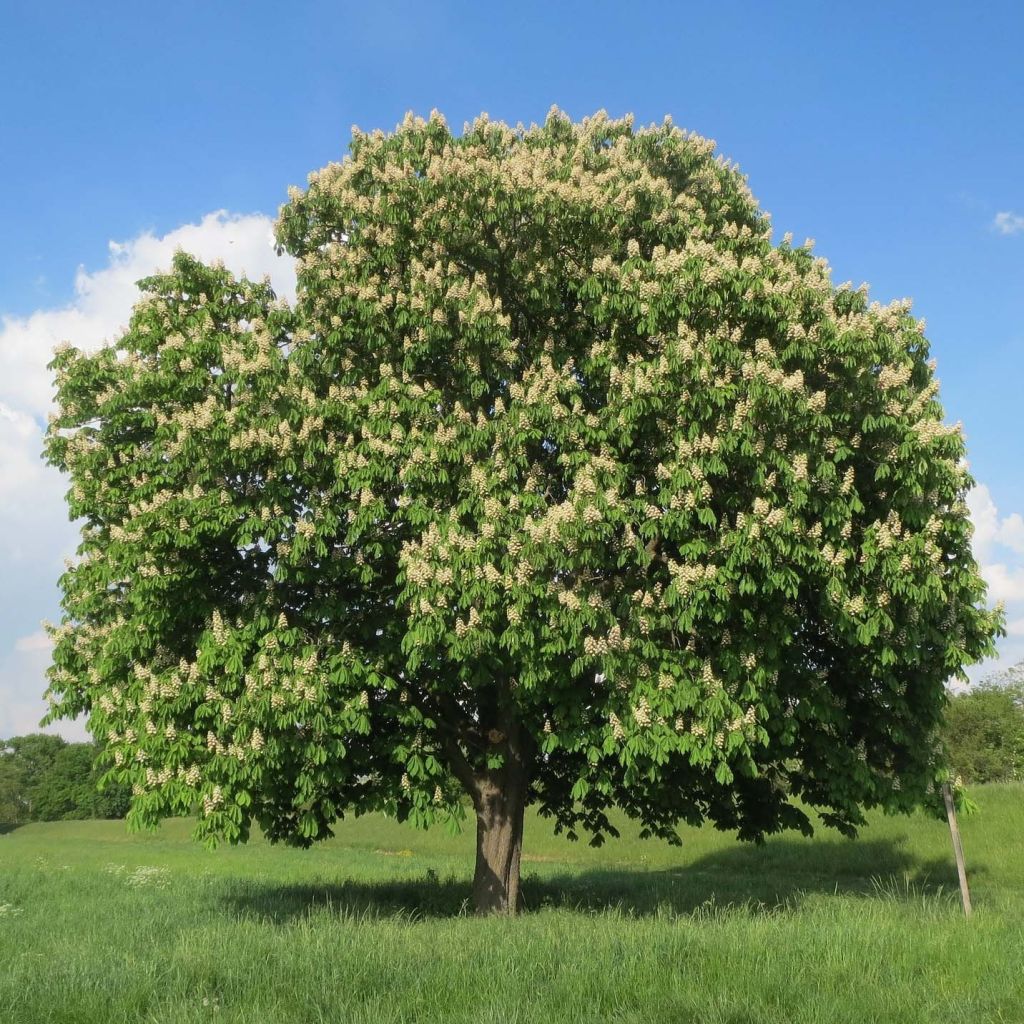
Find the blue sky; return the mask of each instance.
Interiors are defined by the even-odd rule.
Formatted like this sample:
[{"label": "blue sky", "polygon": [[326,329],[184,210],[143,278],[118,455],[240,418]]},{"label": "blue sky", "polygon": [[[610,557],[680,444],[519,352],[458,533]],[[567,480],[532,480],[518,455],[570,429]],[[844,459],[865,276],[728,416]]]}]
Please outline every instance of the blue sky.
[{"label": "blue sky", "polygon": [[[1024,7],[1018,3],[857,3],[337,3],[53,3],[6,0],[0,8],[0,340],[0,422],[16,424],[24,453],[33,444],[32,425],[46,415],[40,400],[39,340],[56,330],[112,330],[121,314],[128,274],[166,257],[190,224],[199,250],[235,245],[253,264],[267,259],[264,221],[209,213],[273,215],[291,184],[344,152],[352,124],[390,129],[409,108],[424,115],[436,106],[455,126],[483,111],[510,122],[540,120],[554,102],[576,118],[601,108],[659,122],[667,112],[679,124],[717,140],[721,151],[739,164],[778,231],[815,239],[839,280],[868,281],[876,299],[910,296],[928,323],[949,420],[964,420],[973,473],[986,486],[976,502],[984,557],[1003,568],[1013,621],[1024,615],[1024,492],[1021,415],[1024,345]],[[19,686],[18,707],[37,699],[41,684],[9,681],[38,671],[46,653],[36,634],[39,618],[57,616],[49,547],[41,541],[0,552],[0,735],[23,722],[3,715],[4,687]],[[18,452],[1,442],[0,531],[60,492],[51,480],[14,490]],[[1024,639],[1011,637],[1003,647],[1024,657]]]}]

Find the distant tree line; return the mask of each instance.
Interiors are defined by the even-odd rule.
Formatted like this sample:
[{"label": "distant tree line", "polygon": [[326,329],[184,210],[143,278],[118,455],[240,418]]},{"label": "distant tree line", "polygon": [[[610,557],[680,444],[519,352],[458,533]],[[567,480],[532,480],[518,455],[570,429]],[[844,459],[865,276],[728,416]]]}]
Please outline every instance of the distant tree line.
[{"label": "distant tree line", "polygon": [[942,734],[951,767],[968,785],[989,782],[1024,781],[1024,661],[987,679],[965,692],[953,695],[945,713]]},{"label": "distant tree line", "polygon": [[93,743],[70,743],[60,737],[42,734],[31,734],[0,741],[0,822],[13,823],[75,819],[125,817],[130,803],[130,790],[125,784],[110,782],[100,790],[100,780],[103,770],[95,765],[100,747]]}]

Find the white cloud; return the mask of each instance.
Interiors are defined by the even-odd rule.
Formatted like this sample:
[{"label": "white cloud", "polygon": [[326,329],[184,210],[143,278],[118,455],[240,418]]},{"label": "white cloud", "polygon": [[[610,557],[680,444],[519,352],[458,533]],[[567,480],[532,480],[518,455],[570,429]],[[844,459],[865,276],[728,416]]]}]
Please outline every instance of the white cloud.
[{"label": "white cloud", "polygon": [[26,577],[43,572],[53,580],[63,558],[74,550],[74,537],[64,509],[63,495],[66,488],[63,479],[41,461],[42,428],[30,414],[0,402],[0,579],[5,581],[0,587],[0,610],[5,608],[8,588],[24,590],[29,582]]},{"label": "white cloud", "polygon": [[[67,483],[40,458],[45,417],[52,405],[52,382],[47,366],[55,346],[64,341],[89,350],[115,338],[125,326],[138,295],[136,281],[166,268],[179,248],[208,261],[220,259],[233,271],[257,280],[268,273],[279,295],[294,297],[294,271],[291,260],[275,255],[271,219],[261,214],[232,215],[220,210],[159,237],[149,232],[124,242],[109,242],[109,265],[95,271],[78,270],[71,302],[61,308],[41,309],[25,317],[0,316],[0,735],[33,728],[45,711],[43,673],[50,655],[44,634],[33,633],[42,617],[56,618],[58,577],[63,559],[74,552],[78,532],[67,520],[63,497]],[[80,726],[72,724],[59,730],[66,735],[80,735]]]},{"label": "white cloud", "polygon": [[977,679],[1024,659],[1024,518],[1018,513],[1001,515],[989,488],[979,483],[968,495],[967,501],[974,527],[972,548],[988,587],[989,602],[1002,601],[1006,604],[1008,637],[1000,643],[1000,657],[972,670],[972,677]]},{"label": "white cloud", "polygon": [[972,541],[972,546],[977,558],[982,562],[991,557],[995,549],[999,547],[1008,548],[1016,554],[1024,556],[1024,518],[1017,512],[1001,518],[988,486],[982,484],[977,484],[968,495],[967,502],[975,532]]},{"label": "white cloud", "polygon": [[1020,555],[1024,555],[1024,518],[1018,513],[1013,513],[1002,521],[1000,531],[1001,543]]},{"label": "white cloud", "polygon": [[0,654],[0,739],[40,731],[59,734],[70,740],[81,740],[87,738],[83,721],[63,722],[43,727],[39,723],[47,709],[42,697],[44,688],[43,675],[50,659],[49,645],[38,644],[34,635],[20,639],[29,641],[27,645],[14,644],[14,649]]},{"label": "white cloud", "polygon": [[972,547],[989,588],[990,601],[1002,601],[1009,605],[1024,601],[1024,519],[1018,512],[1001,517],[987,485],[979,484],[968,495],[967,501],[974,527]]},{"label": "white cloud", "polygon": [[271,219],[259,214],[236,216],[220,211],[206,215],[199,223],[184,225],[161,237],[147,232],[127,242],[109,242],[110,261],[107,267],[93,273],[81,268],[76,275],[74,300],[64,308],[38,311],[26,317],[0,317],[0,402],[42,419],[51,404],[51,379],[46,367],[56,346],[65,340],[90,349],[116,337],[126,324],[137,294],[137,280],[169,267],[174,252],[181,249],[207,260],[221,259],[231,270],[257,279],[269,273],[279,293],[291,298],[294,292],[294,274],[290,259],[277,257],[273,247]]},{"label": "white cloud", "polygon": [[1024,566],[1008,566],[1003,563],[988,563],[981,566],[982,574],[988,585],[988,593],[990,600],[997,602],[1001,601],[1008,605],[1019,602],[1024,602]]},{"label": "white cloud", "polygon": [[1010,235],[1024,231],[1024,216],[1008,211],[1003,211],[996,214],[993,223],[995,230],[1004,235]]},{"label": "white cloud", "polygon": [[14,646],[15,652],[24,652],[28,653],[40,651],[47,651],[51,650],[53,646],[53,642],[49,635],[41,630],[37,632],[17,639]]}]

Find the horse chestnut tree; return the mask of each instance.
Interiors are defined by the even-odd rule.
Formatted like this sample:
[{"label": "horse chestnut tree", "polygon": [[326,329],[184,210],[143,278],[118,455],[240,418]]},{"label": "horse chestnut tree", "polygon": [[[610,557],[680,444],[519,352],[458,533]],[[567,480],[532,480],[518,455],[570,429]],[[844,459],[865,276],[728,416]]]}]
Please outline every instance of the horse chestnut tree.
[{"label": "horse chestnut tree", "polygon": [[517,909],[524,808],[533,802],[571,836],[615,834],[607,811],[617,805],[654,835],[675,839],[678,823],[709,820],[752,840],[784,828],[810,829],[803,807],[850,832],[870,805],[905,811],[925,801],[940,767],[935,740],[948,678],[991,651],[1000,626],[970,552],[963,437],[944,423],[926,340],[907,303],[869,304],[865,291],[832,284],[827,263],[785,238],[779,245],[741,175],[705,140],[666,123],[642,129],[599,113],[576,124],[555,109],[542,126],[512,127],[482,117],[454,135],[440,115],[408,119],[391,134],[355,132],[348,155],[291,191],[277,223],[277,244],[297,260],[297,300],[285,305],[269,288],[179,254],[169,272],[146,280],[125,334],[92,354],[66,348],[54,357],[59,409],[47,436],[47,458],[70,476],[69,514],[83,523],[79,557],[66,574],[49,693],[53,717],[86,713],[116,778],[132,784],[135,823],[195,811],[199,836],[244,841],[254,820],[271,838],[309,845],[345,814],[382,810],[420,825],[463,815],[466,794],[476,816],[475,904],[482,913]]}]

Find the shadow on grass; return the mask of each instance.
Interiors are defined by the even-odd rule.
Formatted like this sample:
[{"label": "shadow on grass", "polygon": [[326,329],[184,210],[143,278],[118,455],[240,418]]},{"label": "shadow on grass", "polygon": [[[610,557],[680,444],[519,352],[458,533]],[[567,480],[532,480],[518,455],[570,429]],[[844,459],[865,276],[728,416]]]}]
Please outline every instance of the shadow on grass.
[{"label": "shadow on grass", "polygon": [[14,822],[0,822],[0,835],[3,835],[12,832],[21,826],[22,823]]},{"label": "shadow on grass", "polygon": [[[957,889],[953,865],[942,859],[923,861],[907,851],[903,840],[886,841],[824,841],[776,840],[762,847],[740,845],[708,855],[683,866],[661,870],[593,869],[540,875],[525,873],[523,887],[526,912],[552,908],[590,912],[616,911],[633,916],[706,914],[733,908],[755,915],[796,908],[810,895],[837,894],[908,902],[951,894]],[[424,877],[376,882],[348,880],[333,884],[272,885],[253,880],[237,880],[224,900],[236,915],[284,923],[318,911],[367,918],[402,916],[411,919],[448,917],[472,914],[469,879],[441,878],[429,870]],[[986,873],[983,865],[973,864],[973,877]]]}]

